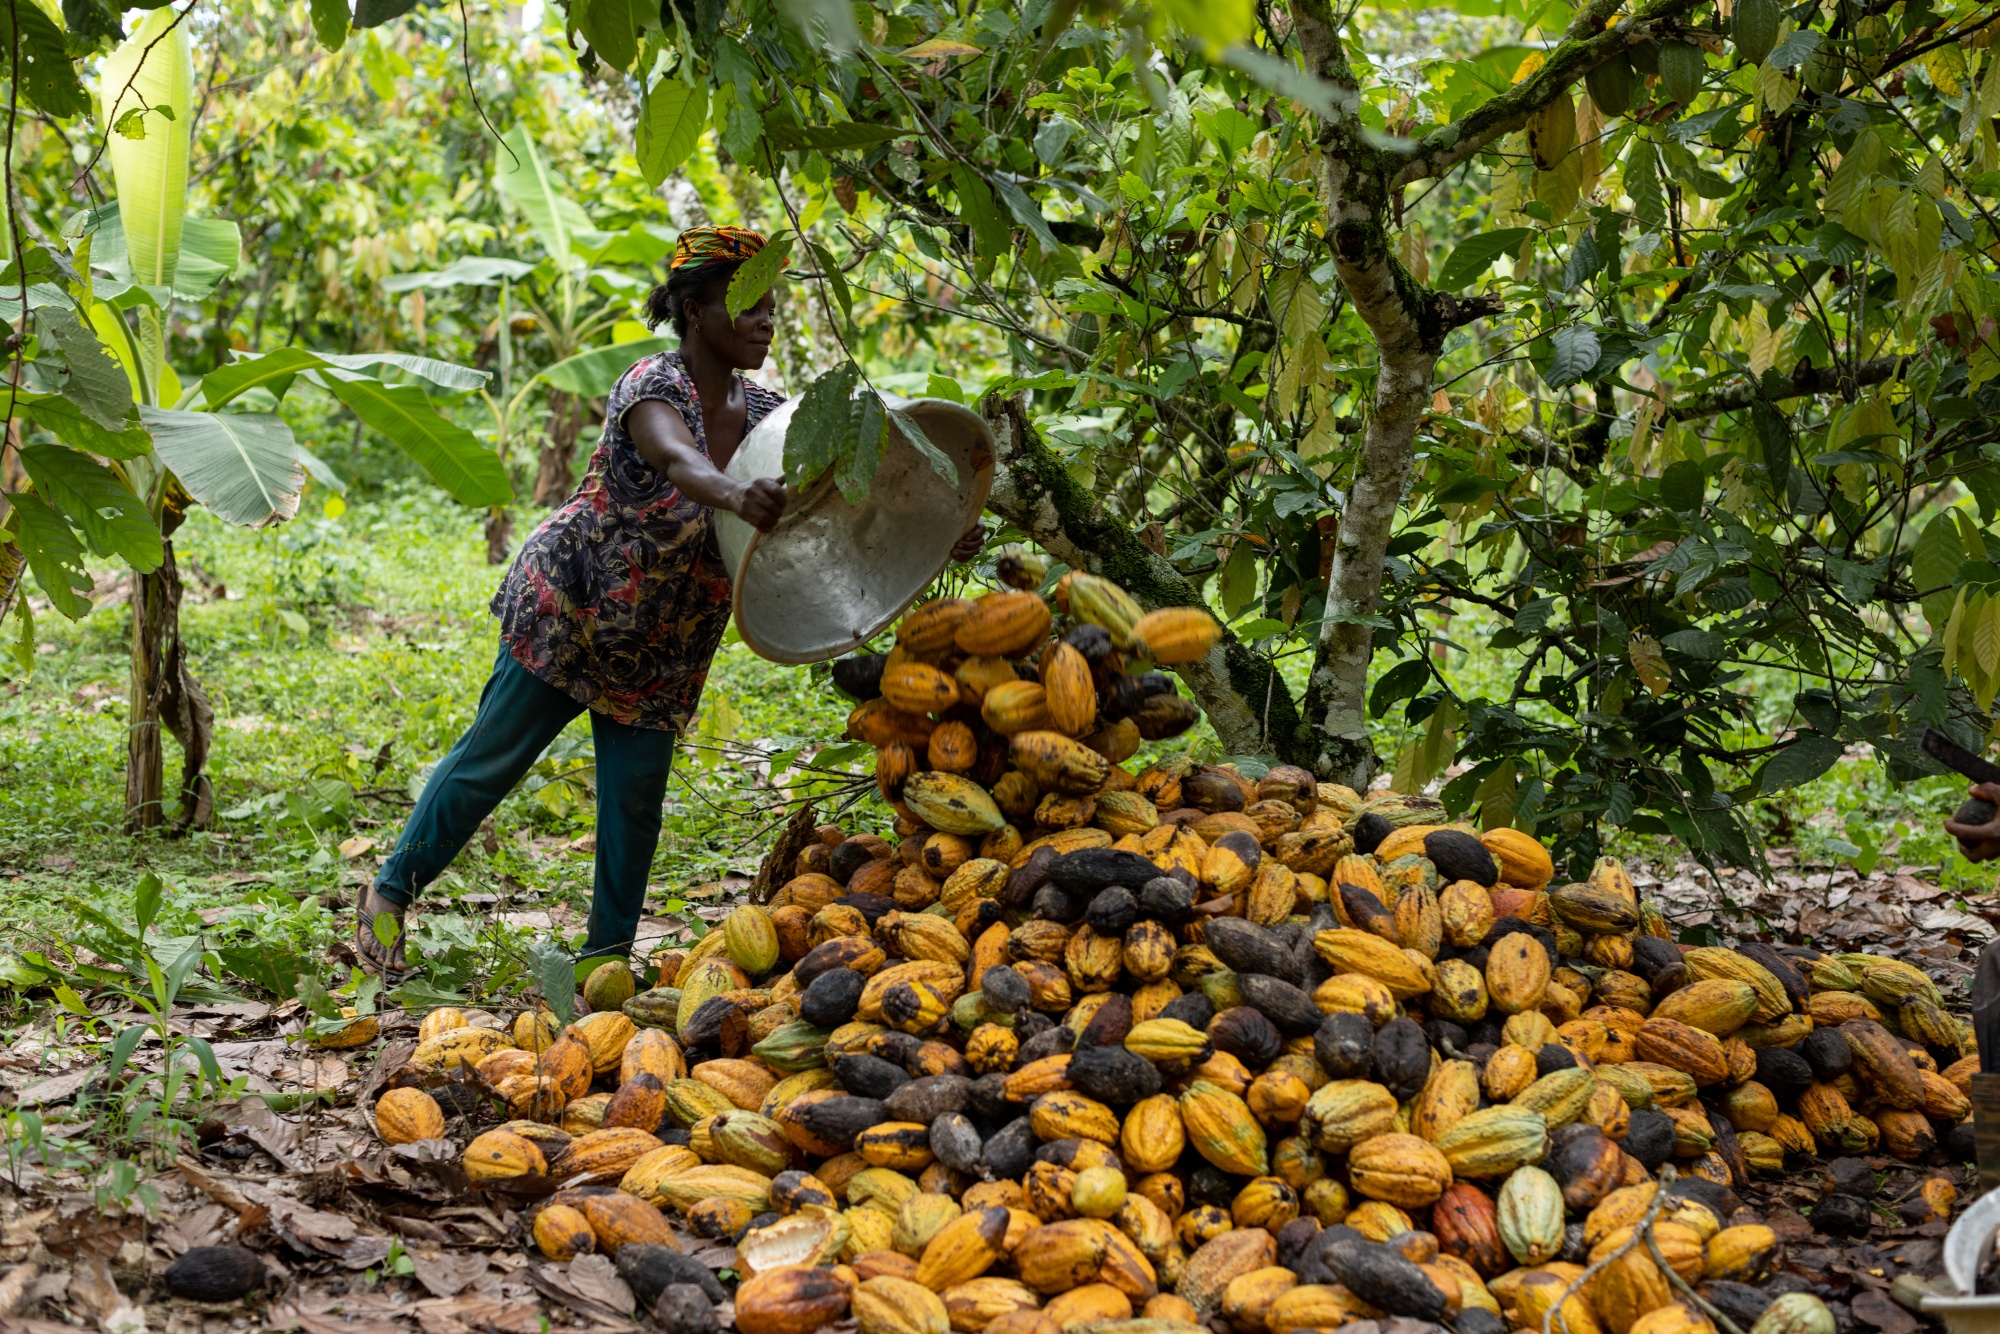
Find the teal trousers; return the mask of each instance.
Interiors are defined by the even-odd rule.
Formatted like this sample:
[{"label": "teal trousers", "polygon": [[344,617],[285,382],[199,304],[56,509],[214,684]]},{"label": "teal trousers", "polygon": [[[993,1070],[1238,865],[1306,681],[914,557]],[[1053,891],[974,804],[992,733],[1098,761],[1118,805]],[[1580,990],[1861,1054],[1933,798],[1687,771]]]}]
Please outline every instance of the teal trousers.
[{"label": "teal trousers", "polygon": [[[379,895],[405,908],[444,871],[490,814],[585,706],[528,672],[503,645],[481,696],[475,720],[434,769],[375,884]],[[592,710],[596,796],[595,878],[585,954],[627,956],[634,942],[659,833],[676,738],[674,733],[629,726]]]}]

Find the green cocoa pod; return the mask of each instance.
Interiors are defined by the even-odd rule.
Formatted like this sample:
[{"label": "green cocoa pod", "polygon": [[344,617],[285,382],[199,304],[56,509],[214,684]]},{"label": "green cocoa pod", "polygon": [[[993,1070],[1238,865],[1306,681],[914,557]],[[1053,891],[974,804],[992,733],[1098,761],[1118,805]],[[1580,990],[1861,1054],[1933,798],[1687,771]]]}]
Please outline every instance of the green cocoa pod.
[{"label": "green cocoa pod", "polygon": [[1781,15],[1779,0],[1738,0],[1732,19],[1732,38],[1742,59],[1750,65],[1761,65],[1776,44]]}]

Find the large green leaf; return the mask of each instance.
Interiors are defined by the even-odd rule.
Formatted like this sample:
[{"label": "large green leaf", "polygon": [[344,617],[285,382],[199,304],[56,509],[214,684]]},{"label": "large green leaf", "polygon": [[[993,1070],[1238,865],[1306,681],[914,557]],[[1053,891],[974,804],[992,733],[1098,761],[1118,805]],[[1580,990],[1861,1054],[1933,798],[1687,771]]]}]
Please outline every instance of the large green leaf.
[{"label": "large green leaf", "polygon": [[771,238],[762,248],[739,268],[731,278],[725,297],[725,309],[732,320],[755,305],[771,287],[780,274],[794,239],[790,234],[781,234]]},{"label": "large green leaf", "polygon": [[366,371],[372,367],[392,366],[446,389],[461,391],[471,391],[480,388],[491,378],[489,373],[454,363],[407,353],[387,352],[368,352],[349,354],[318,352],[311,354],[324,364],[350,371]]},{"label": "large green leaf", "polygon": [[675,339],[663,336],[636,340],[588,350],[556,363],[542,372],[542,378],[558,390],[588,398],[603,397],[609,393],[626,370],[640,359],[668,350],[677,344]]},{"label": "large green leaf", "polygon": [[315,34],[322,46],[331,51],[339,51],[344,44],[348,30],[350,18],[346,0],[310,0],[309,11]]},{"label": "large green leaf", "polygon": [[326,363],[308,350],[284,347],[264,355],[238,359],[208,374],[201,380],[201,402],[210,410],[219,409],[251,388],[265,388],[276,398],[282,400],[291,383],[301,371],[323,367]]},{"label": "large green leaf", "polygon": [[21,67],[13,81],[25,98],[52,117],[63,118],[88,114],[92,103],[76,74],[61,30],[37,4],[14,0],[0,11],[0,64],[10,67],[17,48]]},{"label": "large green leaf", "polygon": [[241,358],[209,374],[201,382],[203,406],[216,410],[251,388],[265,388],[282,400],[293,378],[303,371],[332,369],[362,373],[379,366],[394,366],[447,389],[469,391],[481,387],[489,377],[486,373],[452,363],[410,354],[383,352],[352,354],[321,353],[287,346],[260,356]]},{"label": "large green leaf", "polygon": [[591,230],[591,222],[582,209],[568,194],[567,186],[542,157],[524,125],[516,124],[502,137],[503,149],[498,155],[497,181],[500,191],[523,212],[545,251],[558,265],[566,268],[575,266],[574,243],[579,233]]},{"label": "large green leaf", "polygon": [[175,474],[186,490],[226,522],[248,527],[261,527],[286,520],[295,515],[305,477],[289,427],[274,414],[197,412],[142,407],[141,416],[153,438],[156,453]]},{"label": "large green leaf", "polygon": [[65,368],[58,385],[60,393],[83,413],[108,430],[121,430],[131,419],[134,402],[131,380],[92,330],[86,328],[69,308],[54,308],[38,312],[37,321],[63,354]]},{"label": "large green leaf", "polygon": [[522,261],[500,257],[465,256],[440,270],[402,273],[383,278],[380,284],[385,291],[402,292],[421,288],[436,289],[463,286],[490,286],[504,279],[516,279],[532,272],[535,266]]},{"label": "large green leaf", "polygon": [[102,464],[77,451],[62,445],[27,445],[20,450],[21,459],[38,490],[78,529],[98,556],[121,558],[141,573],[157,569],[164,557],[162,535],[144,501]]},{"label": "large green leaf", "polygon": [[442,487],[463,503],[480,506],[501,505],[513,500],[513,488],[497,455],[483,448],[473,434],[438,414],[420,388],[414,385],[387,385],[373,379],[330,372],[316,378],[368,425],[390,439]]},{"label": "large green leaf", "polygon": [[631,66],[637,54],[637,35],[634,29],[631,0],[570,0],[569,19],[582,34],[599,60],[613,68],[622,71]]},{"label": "large green leaf", "polygon": [[[99,76],[104,129],[123,224],[125,248],[133,281],[151,287],[172,287],[181,251],[188,180],[193,74],[187,27],[172,8],[151,12],[126,42],[104,60]],[[141,110],[142,139],[112,129],[123,116]]]},{"label": "large green leaf", "polygon": [[85,596],[94,585],[83,565],[83,544],[62,516],[33,493],[24,491],[7,497],[12,503],[11,523],[19,547],[37,583],[57,611],[73,621],[88,613],[91,604]]},{"label": "large green leaf", "polygon": [[646,93],[636,127],[636,153],[642,174],[650,186],[657,187],[693,153],[707,120],[708,98],[706,86],[692,87],[673,77],[659,79]]},{"label": "large green leaf", "polygon": [[1435,286],[1439,291],[1450,292],[1457,291],[1480,278],[1500,256],[1517,252],[1522,244],[1534,232],[1529,228],[1500,228],[1476,234],[1457,245],[1436,274]]},{"label": "large green leaf", "polygon": [[151,450],[151,441],[135,413],[115,429],[108,429],[76,404],[59,395],[38,395],[22,394],[16,402],[17,409],[35,426],[48,431],[71,447],[109,458],[126,459],[142,456]]}]

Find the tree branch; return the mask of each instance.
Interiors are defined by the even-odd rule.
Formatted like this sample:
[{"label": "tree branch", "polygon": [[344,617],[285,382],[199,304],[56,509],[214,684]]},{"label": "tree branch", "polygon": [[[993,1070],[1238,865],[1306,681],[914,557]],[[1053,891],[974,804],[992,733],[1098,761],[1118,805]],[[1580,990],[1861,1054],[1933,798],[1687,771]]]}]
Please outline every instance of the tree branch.
[{"label": "tree branch", "polygon": [[1911,358],[1891,356],[1870,359],[1851,369],[1839,366],[1822,369],[1802,363],[1777,392],[1768,392],[1765,383],[1749,379],[1677,403],[1671,410],[1671,418],[1683,421],[1745,408],[1762,398],[1777,399],[1837,393],[1844,394],[1894,378]]},{"label": "tree branch", "polygon": [[1456,122],[1437,129],[1420,141],[1391,179],[1393,189],[1447,173],[1505,135],[1524,127],[1530,115],[1556,98],[1593,69],[1630,48],[1657,37],[1661,28],[1696,7],[1700,0],[1656,0],[1616,28],[1597,31],[1616,7],[1597,0],[1583,12],[1542,66],[1522,82],[1486,101]]}]

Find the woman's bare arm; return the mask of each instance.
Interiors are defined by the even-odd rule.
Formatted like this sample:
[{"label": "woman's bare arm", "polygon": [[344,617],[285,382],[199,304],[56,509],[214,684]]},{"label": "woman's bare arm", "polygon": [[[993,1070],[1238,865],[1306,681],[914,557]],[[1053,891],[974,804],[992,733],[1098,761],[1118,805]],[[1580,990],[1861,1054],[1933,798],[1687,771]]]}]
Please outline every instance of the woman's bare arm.
[{"label": "woman's bare arm", "polygon": [[787,496],[782,478],[760,478],[744,483],[719,470],[697,446],[684,418],[665,401],[648,399],[631,406],[623,422],[642,457],[669,480],[684,495],[702,505],[735,513],[762,531],[770,532],[784,512]]}]

